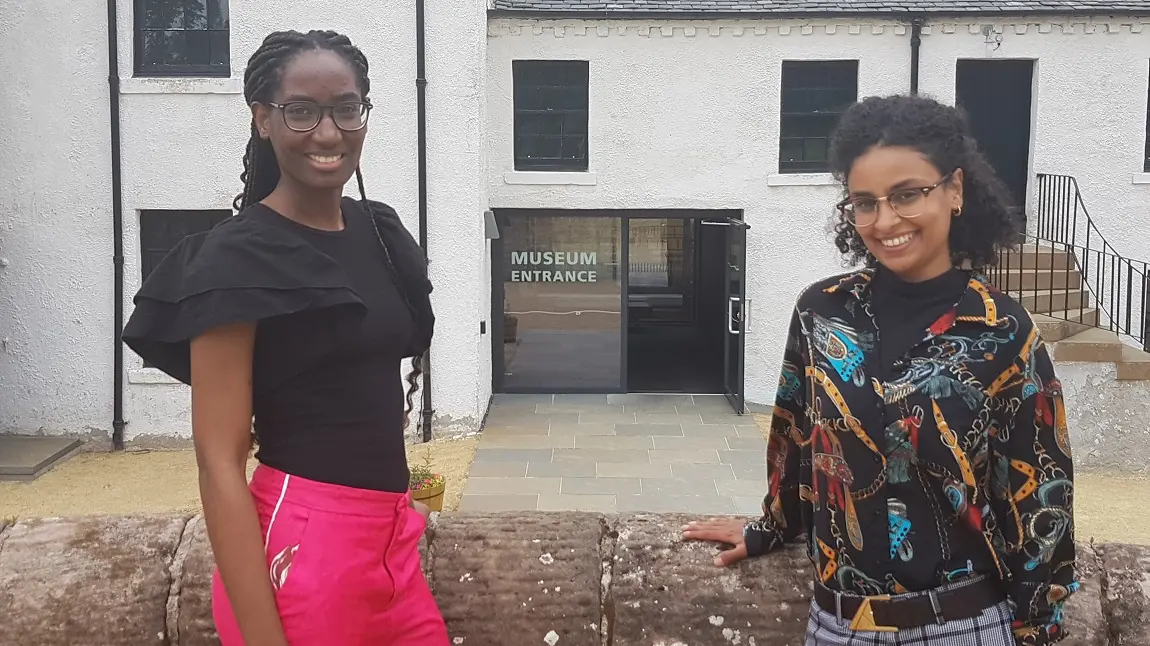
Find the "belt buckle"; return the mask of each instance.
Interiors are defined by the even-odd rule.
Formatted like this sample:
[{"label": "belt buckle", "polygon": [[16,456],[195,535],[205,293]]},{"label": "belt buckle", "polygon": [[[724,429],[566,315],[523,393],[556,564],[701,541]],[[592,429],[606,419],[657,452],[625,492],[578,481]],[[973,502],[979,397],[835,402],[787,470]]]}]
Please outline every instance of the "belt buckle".
[{"label": "belt buckle", "polygon": [[892,626],[888,626],[878,625],[875,620],[872,604],[872,601],[890,601],[890,595],[876,595],[863,597],[859,606],[850,623],[849,628],[854,631],[867,632],[897,632],[899,628]]}]

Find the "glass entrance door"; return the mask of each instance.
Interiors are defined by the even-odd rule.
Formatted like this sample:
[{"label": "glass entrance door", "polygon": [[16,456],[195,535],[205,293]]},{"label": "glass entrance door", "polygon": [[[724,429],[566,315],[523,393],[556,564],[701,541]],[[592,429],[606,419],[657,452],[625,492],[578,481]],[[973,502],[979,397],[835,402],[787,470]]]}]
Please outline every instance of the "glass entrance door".
[{"label": "glass entrance door", "polygon": [[746,300],[746,231],[748,227],[741,219],[727,218],[722,221],[706,223],[723,226],[725,230],[725,282],[724,293],[725,299],[724,370],[724,393],[738,415],[745,413],[744,361],[747,305]]}]

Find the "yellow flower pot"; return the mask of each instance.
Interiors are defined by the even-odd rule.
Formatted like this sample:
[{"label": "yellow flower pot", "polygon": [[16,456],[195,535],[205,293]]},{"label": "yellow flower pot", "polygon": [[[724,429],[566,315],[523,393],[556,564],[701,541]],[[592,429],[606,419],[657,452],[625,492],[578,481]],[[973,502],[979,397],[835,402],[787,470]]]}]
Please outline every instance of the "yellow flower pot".
[{"label": "yellow flower pot", "polygon": [[413,499],[427,505],[431,511],[442,511],[445,489],[445,483],[430,487],[412,490],[412,495]]}]

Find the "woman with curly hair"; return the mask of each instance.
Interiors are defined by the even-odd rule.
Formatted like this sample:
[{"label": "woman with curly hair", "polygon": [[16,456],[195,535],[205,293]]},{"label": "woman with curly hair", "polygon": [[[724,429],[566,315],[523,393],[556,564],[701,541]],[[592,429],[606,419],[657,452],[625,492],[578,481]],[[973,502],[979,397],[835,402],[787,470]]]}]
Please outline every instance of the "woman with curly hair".
[{"label": "woman with curly hair", "polygon": [[800,294],[792,317],[768,440],[768,488],[761,518],[749,521],[731,518],[696,521],[684,527],[684,538],[721,541],[733,546],[715,557],[719,567],[769,552],[801,537],[817,572],[805,642],[808,646],[860,644],[1041,645],[1063,639],[1063,602],[1077,589],[1072,508],[1073,469],[1060,384],[1036,325],[1023,306],[991,285],[978,269],[994,264],[1000,251],[1017,242],[1021,219],[956,109],[926,98],[899,96],[861,100],[844,114],[831,141],[832,168],[847,194],[837,205],[836,245],[860,270],[816,282]]},{"label": "woman with curly hair", "polygon": [[[234,201],[238,214],[206,233],[185,238],[150,275],[135,298],[136,307],[124,331],[125,343],[151,364],[191,386],[192,427],[206,527],[218,568],[213,577],[213,614],[223,646],[383,646],[403,644],[447,646],[446,627],[422,573],[418,545],[426,526],[426,507],[417,510],[410,495],[404,431],[419,373],[417,359],[429,348],[434,324],[425,256],[390,207],[367,199],[359,166],[371,107],[367,57],[345,36],[327,31],[270,33],[251,58],[245,73],[245,98],[251,110],[251,133],[244,156],[243,191]],[[259,465],[247,483],[245,468],[254,437]],[[407,356],[414,358],[405,401],[400,365]],[[343,188],[355,176],[361,199],[343,198]]]}]

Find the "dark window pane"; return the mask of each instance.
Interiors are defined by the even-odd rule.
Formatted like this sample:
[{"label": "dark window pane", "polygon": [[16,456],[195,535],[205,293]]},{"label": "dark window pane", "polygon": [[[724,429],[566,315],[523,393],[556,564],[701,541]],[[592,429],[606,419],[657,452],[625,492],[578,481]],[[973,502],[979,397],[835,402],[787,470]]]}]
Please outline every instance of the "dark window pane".
[{"label": "dark window pane", "polygon": [[184,25],[184,0],[144,0],[136,6],[142,5],[141,15],[143,28],[164,30],[171,29],[182,29]]},{"label": "dark window pane", "polygon": [[567,137],[563,139],[562,150],[562,158],[568,160],[579,160],[584,159],[586,155],[585,146],[585,139],[582,137]]},{"label": "dark window pane", "polygon": [[804,140],[803,161],[826,161],[827,157],[827,139],[817,138],[813,138]]},{"label": "dark window pane", "polygon": [[193,65],[201,65],[205,66],[210,63],[209,32],[205,31],[189,31],[184,32],[185,40],[185,58],[188,64]]},{"label": "dark window pane", "polygon": [[176,65],[187,64],[184,54],[184,38],[185,32],[177,31],[151,31],[144,34],[144,62],[149,65]]},{"label": "dark window pane", "polygon": [[542,160],[558,160],[561,156],[562,138],[555,136],[545,136],[537,139],[536,153],[535,158]]},{"label": "dark window pane", "polygon": [[137,73],[165,75],[227,75],[230,71],[228,0],[135,0],[137,38],[136,36],[135,64]]},{"label": "dark window pane", "polygon": [[191,30],[204,30],[208,28],[207,15],[207,0],[185,0],[185,19],[184,28]]},{"label": "dark window pane", "polygon": [[210,64],[224,66],[229,65],[230,59],[229,31],[215,31],[209,32]]},{"label": "dark window pane", "polygon": [[207,0],[207,14],[208,28],[215,30],[225,30],[229,28],[229,15],[228,0]]},{"label": "dark window pane", "polygon": [[803,140],[800,138],[781,139],[780,146],[780,160],[788,162],[801,161],[803,153]]},{"label": "dark window pane", "polygon": [[586,61],[521,61],[512,62],[514,88],[515,168],[587,170],[588,66]]},{"label": "dark window pane", "polygon": [[588,116],[586,112],[569,112],[563,116],[563,132],[566,134],[573,134],[586,135],[588,128]]},{"label": "dark window pane", "polygon": [[857,61],[784,61],[782,65],[782,85],[780,95],[781,110],[779,159],[781,172],[826,172],[829,138],[842,112],[857,100]]}]

